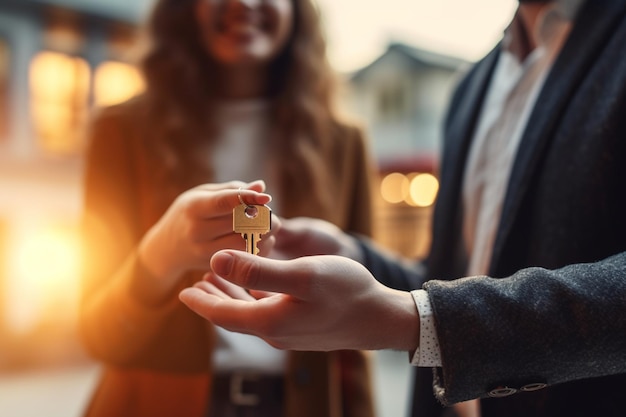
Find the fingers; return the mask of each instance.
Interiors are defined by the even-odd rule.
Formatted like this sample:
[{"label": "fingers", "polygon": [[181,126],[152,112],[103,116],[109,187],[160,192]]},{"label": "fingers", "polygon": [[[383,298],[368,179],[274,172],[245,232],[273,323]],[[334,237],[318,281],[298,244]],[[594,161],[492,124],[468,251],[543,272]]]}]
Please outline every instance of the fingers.
[{"label": "fingers", "polygon": [[280,217],[273,213],[272,212],[271,219],[272,228],[270,233],[274,234],[282,227],[283,221]]},{"label": "fingers", "polygon": [[[231,213],[233,208],[241,204],[240,198],[245,204],[252,205],[265,205],[271,202],[271,195],[260,192],[264,187],[264,183],[259,182],[247,189],[231,188],[217,190],[212,189],[210,184],[203,185],[195,188],[194,193],[190,198],[190,210],[199,217],[207,219],[221,216]],[[233,184],[238,184],[238,182],[233,182]]]},{"label": "fingers", "polygon": [[211,268],[217,274],[235,284],[250,290],[257,290],[289,294],[297,298],[306,299],[309,295],[309,283],[314,274],[305,258],[295,260],[288,262],[265,258],[238,251],[223,250],[216,253],[211,260]]},{"label": "fingers", "polygon": [[199,185],[194,189],[210,191],[217,191],[231,189],[237,189],[241,188],[258,192],[264,192],[266,188],[265,182],[262,180],[256,180],[248,183],[241,181],[235,180],[222,183],[207,183]]},{"label": "fingers", "polygon": [[228,298],[246,301],[253,301],[256,299],[242,288],[231,283],[210,272],[205,275],[203,281],[196,284],[197,287],[202,288],[216,295],[221,295],[224,299]]},{"label": "fingers", "polygon": [[184,289],[179,295],[179,299],[193,311],[208,320],[219,326],[231,331],[242,333],[257,335],[259,334],[257,327],[266,320],[270,322],[276,319],[274,309],[272,303],[266,305],[257,301],[255,302],[223,298],[222,294],[213,286],[199,283],[192,287]]},{"label": "fingers", "polygon": [[200,288],[206,288],[209,286],[213,286],[209,292],[216,295],[222,295],[222,298],[232,298],[247,301],[253,301],[274,295],[277,293],[253,290],[249,292],[240,287],[229,282],[213,273],[210,272],[205,275],[203,284],[198,283],[196,286]]},{"label": "fingers", "polygon": [[276,239],[274,236],[267,234],[269,235],[262,235],[262,239],[258,242],[257,246],[259,249],[259,255],[263,257],[267,257],[271,254],[272,250],[276,243]]},{"label": "fingers", "polygon": [[256,180],[245,185],[243,188],[262,193],[263,192],[264,192],[266,188],[266,183],[262,180]]},{"label": "fingers", "polygon": [[232,311],[237,317],[241,317],[241,309],[249,302],[237,300],[226,299],[220,291],[213,286],[206,284],[198,283],[193,287],[187,288],[181,291],[178,298],[192,310],[209,321],[219,320],[219,317],[227,313],[224,309]]},{"label": "fingers", "polygon": [[220,294],[212,294],[210,288],[201,289],[197,287],[190,287],[182,290],[179,295],[179,299],[191,309],[198,314],[208,320],[211,320],[211,314],[213,307],[223,299]]}]

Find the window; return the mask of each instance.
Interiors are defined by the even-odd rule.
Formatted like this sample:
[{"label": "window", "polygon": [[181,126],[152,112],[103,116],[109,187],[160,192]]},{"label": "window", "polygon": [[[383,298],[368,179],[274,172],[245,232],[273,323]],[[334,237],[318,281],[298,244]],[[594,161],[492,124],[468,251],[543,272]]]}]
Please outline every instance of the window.
[{"label": "window", "polygon": [[143,80],[137,68],[129,64],[113,61],[108,61],[101,64],[96,70],[94,82],[94,95],[95,105],[100,106],[105,106],[115,104],[123,101],[137,94],[143,90]]},{"label": "window", "polygon": [[381,120],[394,121],[402,118],[406,110],[406,99],[405,90],[399,85],[387,85],[380,91],[378,104],[379,112]]},{"label": "window", "polygon": [[43,51],[36,55],[30,66],[31,112],[34,128],[41,148],[44,152],[54,154],[71,154],[77,152],[81,143],[82,130],[87,116],[90,79],[90,69],[88,64],[84,59],[59,52]]}]

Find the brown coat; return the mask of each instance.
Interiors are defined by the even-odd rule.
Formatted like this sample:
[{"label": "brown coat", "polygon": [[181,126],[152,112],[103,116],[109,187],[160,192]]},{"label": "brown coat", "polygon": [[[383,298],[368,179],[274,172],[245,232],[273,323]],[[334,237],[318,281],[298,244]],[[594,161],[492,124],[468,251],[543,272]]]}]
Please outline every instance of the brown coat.
[{"label": "brown coat", "polygon": [[[81,322],[81,331],[86,347],[93,356],[105,364],[102,377],[86,412],[86,417],[203,416],[208,405],[211,381],[210,359],[215,330],[203,319],[191,312],[175,297],[165,306],[145,306],[133,294],[133,276],[147,273],[137,261],[135,247],[145,232],[157,221],[177,195],[194,184],[171,183],[154,173],[159,171],[150,157],[138,122],[136,101],[101,111],[92,126],[85,170],[85,259]],[[285,405],[287,417],[372,417],[374,413],[367,356],[363,352],[342,351],[329,353],[313,352],[289,352]],[[366,144],[360,129],[343,125],[327,156],[322,154],[320,170],[329,173],[330,183],[323,185],[332,197],[332,205],[313,195],[305,201],[290,198],[289,190],[283,190],[280,214],[286,217],[308,216],[326,219],[346,230],[367,234],[371,233],[371,174]],[[195,282],[200,277],[190,273],[185,285]],[[203,182],[212,182],[208,173]]]}]

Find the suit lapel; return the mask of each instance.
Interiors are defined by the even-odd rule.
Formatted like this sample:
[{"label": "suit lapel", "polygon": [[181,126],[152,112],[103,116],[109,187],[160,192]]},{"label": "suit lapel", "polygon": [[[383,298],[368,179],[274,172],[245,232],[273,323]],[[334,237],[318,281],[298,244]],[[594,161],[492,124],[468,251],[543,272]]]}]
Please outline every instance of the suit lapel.
[{"label": "suit lapel", "polygon": [[465,90],[461,91],[456,105],[452,103],[449,122],[446,127],[446,136],[445,151],[442,158],[441,180],[441,186],[436,205],[446,211],[435,214],[439,217],[444,217],[439,221],[434,222],[433,245],[439,243],[446,245],[440,238],[445,237],[446,241],[458,232],[449,226],[454,223],[455,215],[459,213],[459,201],[465,167],[465,161],[488,84],[499,55],[499,45],[476,66]]},{"label": "suit lapel", "polygon": [[538,167],[547,145],[554,136],[561,118],[567,109],[567,105],[593,64],[606,41],[614,29],[614,25],[621,17],[622,2],[609,0],[587,0],[578,13],[578,17],[564,46],[547,78],[528,121],[527,126],[522,137],[512,170],[503,207],[502,218],[495,241],[490,273],[494,270],[502,253],[504,244],[508,238],[524,197],[528,191],[531,179]]},{"label": "suit lapel", "polygon": [[464,161],[475,129],[478,115],[482,106],[488,83],[490,79],[498,57],[500,47],[498,46],[491,53],[487,55],[483,61],[477,68],[472,81],[468,87],[454,112],[453,119],[448,127],[446,149],[447,151],[442,162],[447,167],[442,173],[448,177],[444,179],[455,179],[454,184],[459,184],[464,170]]}]

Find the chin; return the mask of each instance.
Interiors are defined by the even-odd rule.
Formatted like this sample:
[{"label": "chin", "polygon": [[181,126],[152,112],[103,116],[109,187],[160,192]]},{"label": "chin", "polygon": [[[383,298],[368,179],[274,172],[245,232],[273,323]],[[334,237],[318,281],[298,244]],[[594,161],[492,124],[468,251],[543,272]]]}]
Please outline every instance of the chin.
[{"label": "chin", "polygon": [[251,67],[256,67],[268,65],[271,59],[252,52],[242,52],[234,55],[223,61],[224,64],[230,67],[236,67],[240,68]]}]

